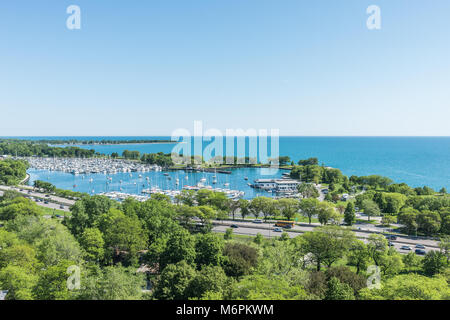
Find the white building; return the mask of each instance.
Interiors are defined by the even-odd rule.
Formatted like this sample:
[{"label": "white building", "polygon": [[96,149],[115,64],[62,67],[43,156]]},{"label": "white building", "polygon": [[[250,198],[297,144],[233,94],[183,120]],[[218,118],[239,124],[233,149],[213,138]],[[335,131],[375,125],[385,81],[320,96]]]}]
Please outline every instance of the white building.
[{"label": "white building", "polygon": [[297,190],[297,186],[301,183],[297,181],[290,179],[257,179],[252,186],[252,187],[260,189],[269,190],[271,190],[277,192],[296,192]]}]

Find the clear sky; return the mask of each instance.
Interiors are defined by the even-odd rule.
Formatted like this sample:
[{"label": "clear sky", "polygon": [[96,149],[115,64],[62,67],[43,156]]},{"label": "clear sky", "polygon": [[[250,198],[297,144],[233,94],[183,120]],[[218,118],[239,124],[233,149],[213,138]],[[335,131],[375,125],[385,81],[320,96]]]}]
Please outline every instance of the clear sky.
[{"label": "clear sky", "polygon": [[[206,0],[123,0],[105,1],[83,0],[0,1],[0,135],[170,135],[175,128],[193,129],[193,120],[202,120],[207,128],[279,129],[282,135],[450,135],[450,1],[446,0]],[[81,7],[81,30],[66,29],[67,7],[73,4]],[[368,30],[366,8],[373,3],[381,8],[381,30]]]}]

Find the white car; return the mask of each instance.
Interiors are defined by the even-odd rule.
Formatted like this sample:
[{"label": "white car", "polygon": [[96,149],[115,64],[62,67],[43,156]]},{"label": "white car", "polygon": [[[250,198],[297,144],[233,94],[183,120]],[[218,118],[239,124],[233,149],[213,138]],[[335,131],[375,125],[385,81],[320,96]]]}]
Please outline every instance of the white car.
[{"label": "white car", "polygon": [[255,219],[254,221],[253,219],[253,223],[255,223],[260,224],[264,222],[260,219]]}]

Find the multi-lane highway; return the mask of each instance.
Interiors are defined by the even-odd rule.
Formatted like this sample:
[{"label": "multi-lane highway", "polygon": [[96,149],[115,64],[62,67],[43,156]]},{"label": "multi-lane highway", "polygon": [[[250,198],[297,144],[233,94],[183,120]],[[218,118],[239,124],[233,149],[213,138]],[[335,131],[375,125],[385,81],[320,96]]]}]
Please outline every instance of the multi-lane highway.
[{"label": "multi-lane highway", "polygon": [[[247,222],[241,221],[214,221],[214,226],[213,231],[218,232],[224,232],[232,225],[239,226],[233,230],[235,234],[255,236],[259,233],[264,236],[269,238],[278,237],[283,233],[274,231],[275,227],[273,223],[265,223],[257,224],[251,221]],[[2,196],[4,190],[14,190],[21,193],[30,198],[34,199],[38,205],[53,209],[68,211],[75,201],[35,191],[31,188],[23,187],[21,188],[5,186],[0,186],[0,196]],[[417,239],[413,237],[403,236],[397,236],[397,239],[391,241],[393,245],[399,252],[406,253],[411,252],[400,248],[403,246],[409,246],[413,252],[416,245],[424,245],[426,251],[439,249],[438,242],[430,239]],[[366,242],[368,237],[372,234],[386,231],[385,229],[381,229],[369,224],[357,226],[354,230],[356,237]],[[298,224],[291,229],[283,230],[292,238],[297,236],[302,233],[314,230],[319,224]],[[42,200],[37,202],[37,199]]]},{"label": "multi-lane highway", "polygon": [[[278,237],[283,233],[274,231],[275,227],[274,223],[266,223],[256,224],[251,222],[221,221],[215,221],[214,224],[213,231],[220,232],[224,232],[232,225],[239,227],[233,229],[233,233],[243,235],[255,236],[259,233],[267,238]],[[438,242],[434,240],[424,239],[416,239],[406,236],[397,236],[397,240],[391,240],[392,243],[397,250],[402,253],[407,253],[415,250],[415,245],[425,245],[425,251],[435,250],[439,250]],[[318,225],[297,225],[291,229],[282,229],[292,238],[297,236],[302,233],[314,230]],[[369,236],[375,232],[355,231],[356,237],[366,242]],[[409,246],[412,250],[402,250],[401,246]]]},{"label": "multi-lane highway", "polygon": [[[13,190],[21,193],[25,196],[31,198],[36,201],[36,204],[45,207],[53,209],[63,210],[68,212],[70,207],[75,203],[75,201],[51,195],[48,195],[44,193],[34,191],[32,188],[27,188],[25,187],[21,188],[6,186],[0,186],[0,196],[4,195],[3,194],[5,190]],[[37,201],[37,199],[41,200],[43,201]]]}]

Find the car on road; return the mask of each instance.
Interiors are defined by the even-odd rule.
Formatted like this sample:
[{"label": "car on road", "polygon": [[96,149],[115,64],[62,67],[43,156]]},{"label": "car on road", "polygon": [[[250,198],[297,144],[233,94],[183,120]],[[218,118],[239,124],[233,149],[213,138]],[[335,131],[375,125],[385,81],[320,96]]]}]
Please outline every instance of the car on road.
[{"label": "car on road", "polygon": [[65,208],[64,205],[60,205],[60,209],[64,209]]},{"label": "car on road", "polygon": [[274,228],[273,231],[276,232],[282,232],[282,229],[277,227],[278,228]]},{"label": "car on road", "polygon": [[409,246],[403,245],[403,247],[402,245],[400,249],[403,250],[409,250],[407,251],[412,250]]},{"label": "car on road", "polygon": [[425,255],[426,253],[426,251],[422,249],[417,249],[416,248],[415,253],[421,255]]},{"label": "car on road", "polygon": [[28,191],[28,194],[31,194],[32,192],[33,191]]},{"label": "car on road", "polygon": [[393,235],[386,235],[386,239],[393,240],[397,240],[397,237]]},{"label": "car on road", "polygon": [[256,219],[252,221],[254,222],[252,223],[257,223],[260,224],[264,222],[260,219]]},{"label": "car on road", "polygon": [[425,249],[425,246],[420,244],[419,244],[414,247],[417,249]]},{"label": "car on road", "polygon": [[49,204],[49,202],[48,201],[44,201],[44,204]]},{"label": "car on road", "polygon": [[45,195],[46,198],[49,198],[51,196],[49,195]]},{"label": "car on road", "polygon": [[235,224],[230,225],[231,228],[239,228],[239,226]]},{"label": "car on road", "polygon": [[388,245],[389,247],[393,247],[394,245],[394,243],[389,241]]}]

